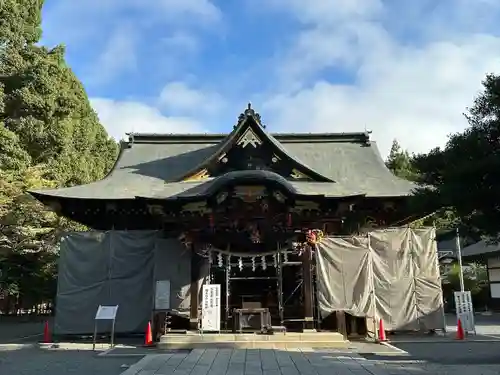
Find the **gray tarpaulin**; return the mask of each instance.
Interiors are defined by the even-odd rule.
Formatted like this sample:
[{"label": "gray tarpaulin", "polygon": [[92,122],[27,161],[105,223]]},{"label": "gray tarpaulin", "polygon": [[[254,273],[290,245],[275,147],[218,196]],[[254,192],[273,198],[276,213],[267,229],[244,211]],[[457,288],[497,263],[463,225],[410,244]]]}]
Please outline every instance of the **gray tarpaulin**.
[{"label": "gray tarpaulin", "polygon": [[415,229],[407,228],[393,228],[395,229],[377,230],[363,236],[347,237],[325,237],[319,245],[316,257],[317,265],[317,284],[319,308],[323,317],[335,311],[345,311],[355,316],[364,316],[383,320],[386,330],[426,329],[444,329],[441,281],[439,272],[434,228]]},{"label": "gray tarpaulin", "polygon": [[156,280],[170,279],[171,286],[170,303],[181,315],[189,310],[189,289],[191,273],[190,253],[179,241],[172,239],[162,239],[157,231],[109,231],[107,232],[89,232],[69,233],[62,238],[59,263],[58,288],[56,303],[55,334],[80,334],[93,332],[95,313],[99,305],[119,305],[116,323],[116,332],[143,332],[153,310],[154,285]]}]

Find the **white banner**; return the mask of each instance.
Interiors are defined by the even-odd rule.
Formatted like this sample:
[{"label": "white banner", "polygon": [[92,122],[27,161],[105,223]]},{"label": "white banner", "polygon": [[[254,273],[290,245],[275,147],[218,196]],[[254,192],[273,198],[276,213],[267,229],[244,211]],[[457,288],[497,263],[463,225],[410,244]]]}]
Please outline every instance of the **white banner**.
[{"label": "white banner", "polygon": [[202,292],[202,322],[201,327],[202,331],[220,331],[221,309],[221,284],[210,284],[208,285],[203,285]]}]

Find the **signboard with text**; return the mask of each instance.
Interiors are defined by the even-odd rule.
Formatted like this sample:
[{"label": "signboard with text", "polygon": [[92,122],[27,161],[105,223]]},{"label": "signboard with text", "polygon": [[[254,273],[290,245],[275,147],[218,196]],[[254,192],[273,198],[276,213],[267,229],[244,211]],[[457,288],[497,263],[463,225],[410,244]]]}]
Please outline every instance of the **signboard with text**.
[{"label": "signboard with text", "polygon": [[209,332],[220,331],[221,309],[221,284],[212,284],[210,285],[203,285],[202,292],[202,319],[201,330]]},{"label": "signboard with text", "polygon": [[460,318],[464,331],[468,333],[473,331],[475,334],[475,329],[474,312],[472,300],[471,293],[470,291],[466,291],[462,292],[454,292],[456,312],[457,314],[457,322]]}]

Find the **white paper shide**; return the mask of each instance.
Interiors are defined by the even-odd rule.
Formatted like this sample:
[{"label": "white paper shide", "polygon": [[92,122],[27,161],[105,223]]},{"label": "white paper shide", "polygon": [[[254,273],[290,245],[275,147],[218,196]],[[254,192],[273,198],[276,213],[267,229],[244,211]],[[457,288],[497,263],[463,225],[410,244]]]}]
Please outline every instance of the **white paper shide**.
[{"label": "white paper shide", "polygon": [[202,294],[202,325],[201,329],[204,331],[220,331],[221,307],[221,288],[220,284],[212,284],[208,285],[203,285]]}]

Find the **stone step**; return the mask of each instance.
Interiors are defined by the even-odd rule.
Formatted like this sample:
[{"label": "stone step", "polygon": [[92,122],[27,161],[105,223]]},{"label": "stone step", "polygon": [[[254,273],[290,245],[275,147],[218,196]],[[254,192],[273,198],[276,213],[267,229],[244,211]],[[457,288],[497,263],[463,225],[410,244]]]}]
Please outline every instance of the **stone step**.
[{"label": "stone step", "polygon": [[272,335],[243,334],[166,334],[161,337],[157,347],[161,349],[183,349],[206,348],[238,348],[243,349],[247,348],[276,349],[306,347],[326,348],[339,347],[347,347],[349,344],[340,333],[319,332],[317,333],[279,333]]}]

